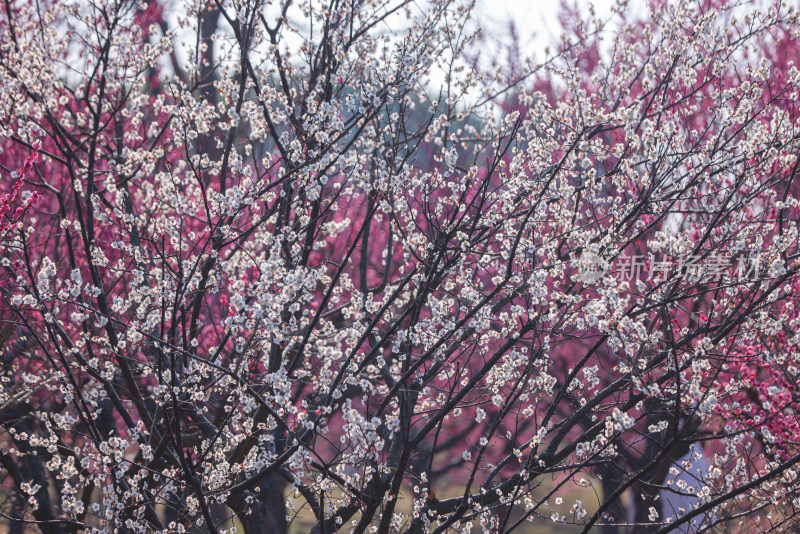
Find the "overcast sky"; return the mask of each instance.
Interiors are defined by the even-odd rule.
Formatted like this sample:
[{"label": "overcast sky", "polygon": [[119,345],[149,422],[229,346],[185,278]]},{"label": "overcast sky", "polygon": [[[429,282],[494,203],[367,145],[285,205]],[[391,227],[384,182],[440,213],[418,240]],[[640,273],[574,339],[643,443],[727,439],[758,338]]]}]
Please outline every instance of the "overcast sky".
[{"label": "overcast sky", "polygon": [[[519,35],[523,43],[528,43],[532,52],[538,46],[542,46],[554,41],[560,33],[557,17],[561,0],[477,0],[475,10],[478,19],[483,28],[491,35],[500,38],[507,33],[509,21],[514,21]],[[578,5],[588,6],[593,3],[598,14],[602,15],[609,14],[615,0],[577,0]]]}]

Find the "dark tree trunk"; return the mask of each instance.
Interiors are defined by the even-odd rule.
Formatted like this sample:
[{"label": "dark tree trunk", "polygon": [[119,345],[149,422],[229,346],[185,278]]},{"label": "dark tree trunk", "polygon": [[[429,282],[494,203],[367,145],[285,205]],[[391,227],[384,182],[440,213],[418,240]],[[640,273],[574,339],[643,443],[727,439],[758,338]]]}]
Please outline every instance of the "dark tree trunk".
[{"label": "dark tree trunk", "polygon": [[[599,473],[602,477],[603,499],[614,493],[623,483],[624,479],[622,471],[616,465],[606,465],[599,469]],[[612,518],[605,521],[601,529],[603,534],[621,534],[618,524],[626,522],[627,517],[626,510],[622,503],[621,498],[617,498],[608,508],[607,513]]]},{"label": "dark tree trunk", "polygon": [[246,534],[286,534],[288,528],[286,519],[285,498],[284,491],[286,483],[278,474],[272,474],[259,484],[260,491],[253,492],[256,497],[249,506],[249,513],[238,513]]},{"label": "dark tree trunk", "polygon": [[633,486],[634,493],[632,501],[632,505],[634,508],[634,526],[630,528],[629,534],[649,534],[657,531],[661,526],[649,519],[651,507],[655,508],[661,519],[661,504],[660,500],[656,500],[659,494],[658,490],[654,491],[648,487],[646,488],[639,484]]},{"label": "dark tree trunk", "polygon": [[[18,495],[12,495],[12,508],[11,519],[9,527],[8,534],[24,534],[25,524],[21,519],[23,517],[24,507],[22,500]],[[14,522],[14,518],[20,519]]]}]

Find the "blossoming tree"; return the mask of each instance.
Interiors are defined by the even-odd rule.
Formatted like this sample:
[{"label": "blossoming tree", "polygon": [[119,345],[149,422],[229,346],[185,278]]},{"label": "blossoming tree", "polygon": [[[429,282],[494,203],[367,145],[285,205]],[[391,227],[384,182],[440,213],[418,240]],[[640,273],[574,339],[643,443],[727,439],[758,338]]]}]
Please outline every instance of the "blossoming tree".
[{"label": "blossoming tree", "polygon": [[[572,13],[559,46],[541,64],[515,63],[488,75],[471,48],[471,5],[449,0],[214,1],[6,2],[0,28],[0,117],[3,181],[0,200],[2,389],[0,396],[0,512],[12,533],[33,525],[42,532],[213,532],[282,533],[296,523],[298,532],[510,532],[544,520],[612,533],[758,528],[787,531],[800,508],[798,398],[798,242],[800,130],[797,11],[780,1],[759,11],[746,3],[656,1],[639,16],[620,3],[609,20]],[[671,507],[670,493],[683,496],[686,507]]]}]

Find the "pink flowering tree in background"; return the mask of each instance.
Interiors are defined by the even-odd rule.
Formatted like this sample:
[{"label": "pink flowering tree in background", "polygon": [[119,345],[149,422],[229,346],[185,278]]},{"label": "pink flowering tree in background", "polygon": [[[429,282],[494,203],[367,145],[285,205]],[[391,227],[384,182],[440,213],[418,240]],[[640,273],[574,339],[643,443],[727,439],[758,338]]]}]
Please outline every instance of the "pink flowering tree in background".
[{"label": "pink flowering tree in background", "polygon": [[7,0],[0,18],[0,248],[0,356],[0,515],[8,532],[289,532],[523,532],[543,522],[577,532],[789,531],[796,528],[800,494],[798,255],[800,137],[797,11],[783,2],[760,6],[731,2],[650,2],[648,6],[617,6],[608,20],[565,8],[562,39],[538,65],[511,54],[488,70],[476,49],[470,3],[383,1],[37,2]]}]

